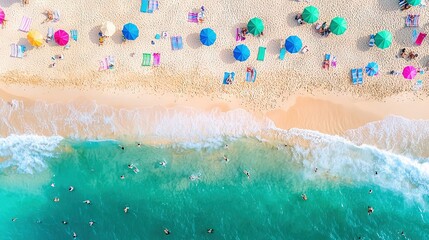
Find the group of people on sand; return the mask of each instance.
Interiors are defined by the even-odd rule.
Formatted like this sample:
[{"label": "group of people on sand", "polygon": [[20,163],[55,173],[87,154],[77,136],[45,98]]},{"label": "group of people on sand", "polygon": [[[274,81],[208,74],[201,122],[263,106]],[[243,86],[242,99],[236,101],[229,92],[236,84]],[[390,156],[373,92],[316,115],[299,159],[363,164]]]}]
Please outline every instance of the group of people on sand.
[{"label": "group of people on sand", "polygon": [[331,32],[331,31],[329,27],[326,22],[321,23],[323,24],[317,23],[315,27],[315,28],[318,32],[319,33],[323,36],[328,37]]},{"label": "group of people on sand", "polygon": [[400,53],[400,57],[403,58],[407,59],[412,60],[418,57],[418,54],[413,51],[409,51],[408,54],[406,48],[402,48],[404,49],[401,49]]}]

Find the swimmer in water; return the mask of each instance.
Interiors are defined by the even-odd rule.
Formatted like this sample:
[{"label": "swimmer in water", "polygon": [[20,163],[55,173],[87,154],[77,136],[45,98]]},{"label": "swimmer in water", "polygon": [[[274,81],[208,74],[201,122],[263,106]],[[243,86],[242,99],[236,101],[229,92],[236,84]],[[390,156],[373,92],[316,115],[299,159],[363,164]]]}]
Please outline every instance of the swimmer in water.
[{"label": "swimmer in water", "polygon": [[166,167],[167,163],[166,161],[161,161],[163,162],[159,162],[160,165],[164,167]]},{"label": "swimmer in water", "polygon": [[249,171],[245,170],[243,171],[244,173],[244,175],[245,173],[248,178],[249,179],[250,179],[250,175]]},{"label": "swimmer in water", "polygon": [[225,162],[228,162],[229,160],[225,154],[223,157]]},{"label": "swimmer in water", "polygon": [[68,222],[63,220],[62,223],[63,225],[67,225],[68,223]]},{"label": "swimmer in water", "polygon": [[228,145],[226,143],[224,146],[225,149],[228,149]]},{"label": "swimmer in water", "polygon": [[14,222],[18,219],[16,218],[13,218],[11,219],[13,223]]},{"label": "swimmer in water", "polygon": [[135,168],[134,167],[134,165],[132,164],[128,164],[128,168],[131,169]]},{"label": "swimmer in water", "polygon": [[125,147],[121,145],[118,146],[123,150],[125,150]]},{"label": "swimmer in water", "polygon": [[199,176],[194,174],[190,176],[189,175],[189,179],[192,181],[199,180]]},{"label": "swimmer in water", "polygon": [[170,235],[170,231],[166,228],[162,231],[164,231],[165,235]]},{"label": "swimmer in water", "polygon": [[302,194],[301,196],[304,201],[306,201],[308,199],[306,195],[307,194]]},{"label": "swimmer in water", "polygon": [[88,205],[92,203],[91,202],[90,200],[84,200],[83,203],[88,204]]},{"label": "swimmer in water", "polygon": [[374,211],[374,209],[370,206],[368,206],[368,215],[371,215]]},{"label": "swimmer in water", "polygon": [[120,177],[121,180],[124,180],[125,178],[124,174],[123,176],[122,174]]},{"label": "swimmer in water", "polygon": [[209,233],[214,233],[214,229],[210,228],[206,231]]},{"label": "swimmer in water", "polygon": [[371,188],[369,191],[369,193],[370,195],[373,191]]},{"label": "swimmer in water", "polygon": [[318,170],[317,166],[314,170],[314,171],[316,174]]},{"label": "swimmer in water", "polygon": [[76,239],[77,238],[77,234],[74,232],[73,233],[73,238]]},{"label": "swimmer in water", "polygon": [[137,143],[137,146],[140,147],[141,147],[141,143]]},{"label": "swimmer in water", "polygon": [[133,171],[137,174],[139,171],[139,170],[136,166]]},{"label": "swimmer in water", "polygon": [[61,200],[57,197],[55,197],[53,201],[55,202],[59,202]]},{"label": "swimmer in water", "polygon": [[124,209],[124,213],[128,213],[129,209],[129,207],[125,207]]},{"label": "swimmer in water", "polygon": [[74,187],[72,186],[69,187],[69,192],[72,192],[74,189]]},{"label": "swimmer in water", "polygon": [[55,183],[51,183],[50,187],[51,185],[51,187],[55,187]]},{"label": "swimmer in water", "polygon": [[95,222],[91,220],[90,222],[89,220],[89,226],[93,226],[93,225]]}]

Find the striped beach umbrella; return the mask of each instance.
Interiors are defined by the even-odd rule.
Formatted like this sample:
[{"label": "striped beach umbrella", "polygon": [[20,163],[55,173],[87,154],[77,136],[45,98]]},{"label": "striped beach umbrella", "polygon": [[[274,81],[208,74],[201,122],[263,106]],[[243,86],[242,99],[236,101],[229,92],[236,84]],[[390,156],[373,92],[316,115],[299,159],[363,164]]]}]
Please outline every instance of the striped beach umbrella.
[{"label": "striped beach umbrella", "polygon": [[210,28],[205,28],[201,30],[200,35],[200,40],[202,44],[206,46],[210,46],[214,44],[216,40],[217,37],[215,32]]},{"label": "striped beach umbrella", "polygon": [[313,6],[309,6],[303,9],[302,17],[303,21],[307,22],[308,23],[315,23],[319,18],[319,12],[317,8]]},{"label": "striped beach umbrella", "polygon": [[137,26],[135,24],[131,23],[128,23],[123,26],[122,33],[125,38],[125,39],[130,40],[135,40],[139,35],[139,30]]},{"label": "striped beach umbrella", "polygon": [[300,51],[302,47],[302,43],[301,39],[297,36],[289,36],[285,41],[285,47],[288,52],[292,53],[296,53]]},{"label": "striped beach umbrella", "polygon": [[407,66],[403,69],[402,74],[403,75],[405,79],[410,79],[410,80],[414,78],[417,74],[417,69],[412,66]]},{"label": "striped beach umbrella", "polygon": [[385,49],[389,47],[391,45],[392,41],[392,36],[390,32],[386,30],[384,30],[377,33],[374,38],[375,42],[375,45],[381,49]]},{"label": "striped beach umbrella", "polygon": [[116,28],[112,22],[108,21],[104,22],[103,22],[100,29],[103,35],[106,36],[111,36],[115,33],[116,29]]},{"label": "striped beach umbrella", "polygon": [[245,61],[249,58],[250,54],[250,50],[249,49],[246,45],[242,44],[239,45],[234,48],[233,53],[235,59],[241,62]]},{"label": "striped beach umbrella", "polygon": [[379,67],[377,63],[375,62],[370,62],[366,67],[366,72],[368,76],[373,76],[377,74],[379,70]]},{"label": "striped beach umbrella", "polygon": [[62,30],[57,30],[54,34],[54,39],[57,44],[61,46],[65,46],[69,41],[69,35],[66,31]]},{"label": "striped beach umbrella", "polygon": [[3,10],[3,9],[0,8],[0,24],[2,24],[5,18],[5,14]]},{"label": "striped beach umbrella", "polygon": [[413,5],[411,6],[416,6],[421,4],[421,0],[406,0],[408,4]]},{"label": "striped beach umbrella", "polygon": [[250,20],[247,25],[248,31],[250,33],[255,36],[259,35],[263,32],[264,28],[263,21],[259,18],[255,17]]},{"label": "striped beach umbrella", "polygon": [[335,17],[331,22],[329,27],[332,33],[338,35],[340,35],[344,33],[347,29],[347,23],[345,19],[341,17]]},{"label": "striped beach umbrella", "polygon": [[35,47],[39,47],[43,45],[44,41],[43,36],[41,33],[36,30],[30,30],[27,35],[27,39],[31,45]]}]

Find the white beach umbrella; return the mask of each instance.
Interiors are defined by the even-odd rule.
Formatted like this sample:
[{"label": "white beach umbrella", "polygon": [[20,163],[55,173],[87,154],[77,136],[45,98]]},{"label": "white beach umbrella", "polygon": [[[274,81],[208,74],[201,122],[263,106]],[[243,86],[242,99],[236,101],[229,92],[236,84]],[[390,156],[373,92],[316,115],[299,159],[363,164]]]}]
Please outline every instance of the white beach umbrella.
[{"label": "white beach umbrella", "polygon": [[115,33],[116,29],[115,25],[111,22],[109,21],[107,21],[102,24],[100,29],[103,35],[106,36],[111,36]]}]

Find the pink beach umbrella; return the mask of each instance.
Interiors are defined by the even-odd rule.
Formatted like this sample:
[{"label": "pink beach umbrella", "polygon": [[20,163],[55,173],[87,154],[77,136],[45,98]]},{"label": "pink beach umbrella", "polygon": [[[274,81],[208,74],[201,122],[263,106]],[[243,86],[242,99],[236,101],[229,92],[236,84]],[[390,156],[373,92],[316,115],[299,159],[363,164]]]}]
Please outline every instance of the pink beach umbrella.
[{"label": "pink beach umbrella", "polygon": [[5,14],[3,10],[3,9],[0,8],[0,24],[2,24],[5,18]]},{"label": "pink beach umbrella", "polygon": [[412,66],[407,66],[403,69],[402,74],[403,75],[405,79],[413,79],[417,74],[417,69]]},{"label": "pink beach umbrella", "polygon": [[69,35],[66,31],[62,30],[59,30],[54,33],[54,38],[56,43],[61,46],[65,46],[69,41]]}]

